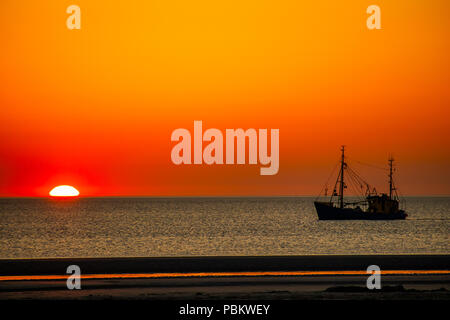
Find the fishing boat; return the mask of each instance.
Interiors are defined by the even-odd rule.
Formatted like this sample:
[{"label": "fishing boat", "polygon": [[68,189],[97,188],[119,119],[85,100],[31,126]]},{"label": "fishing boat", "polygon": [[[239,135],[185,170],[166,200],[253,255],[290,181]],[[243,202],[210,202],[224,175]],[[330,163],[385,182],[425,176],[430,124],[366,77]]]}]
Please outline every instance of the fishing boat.
[{"label": "fishing boat", "polygon": [[[354,170],[349,167],[346,161],[345,154],[345,146],[341,146],[341,150],[340,169],[331,195],[328,201],[314,201],[319,220],[385,220],[404,219],[408,216],[399,206],[399,199],[393,179],[393,164],[394,160],[391,156],[388,161],[389,165],[389,193],[378,194],[375,188],[373,188]],[[344,177],[348,177],[348,179],[352,184],[360,187],[360,189],[365,189],[363,198],[355,200],[354,197],[349,201],[345,201],[344,196],[344,192],[347,187]],[[327,196],[328,187],[325,187],[325,196]]]}]

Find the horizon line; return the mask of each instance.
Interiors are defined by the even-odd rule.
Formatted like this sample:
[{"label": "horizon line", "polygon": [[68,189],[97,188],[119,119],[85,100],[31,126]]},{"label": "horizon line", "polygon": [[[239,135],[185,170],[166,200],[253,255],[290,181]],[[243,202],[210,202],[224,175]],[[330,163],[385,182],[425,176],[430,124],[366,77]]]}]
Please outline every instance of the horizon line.
[{"label": "horizon line", "polygon": [[[65,197],[66,199],[69,198],[77,199],[78,198],[286,198],[307,197],[324,198],[328,198],[331,196],[305,195],[96,195],[88,196],[81,195],[73,197]],[[400,198],[415,197],[450,197],[450,194],[413,194],[411,195],[406,195],[400,196]],[[58,197],[53,197],[48,195],[44,196],[1,196],[0,194],[0,199],[13,198],[28,198],[51,199],[55,199]],[[346,197],[361,197],[358,195],[349,195]]]}]

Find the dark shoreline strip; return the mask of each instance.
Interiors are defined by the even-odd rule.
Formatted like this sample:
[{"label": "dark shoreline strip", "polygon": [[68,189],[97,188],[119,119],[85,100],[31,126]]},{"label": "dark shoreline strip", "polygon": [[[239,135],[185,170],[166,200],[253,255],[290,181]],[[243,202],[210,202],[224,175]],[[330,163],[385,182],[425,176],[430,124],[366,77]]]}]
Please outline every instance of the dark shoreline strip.
[{"label": "dark shoreline strip", "polygon": [[377,265],[383,270],[450,270],[450,255],[339,255],[322,255],[320,256],[242,256],[212,257],[177,257],[127,258],[66,258],[44,259],[0,259],[0,275],[51,275],[66,274],[66,270],[69,265],[79,265],[83,274],[132,273],[182,273],[205,272],[241,272],[272,271],[308,271],[351,270],[366,270],[369,265]]}]

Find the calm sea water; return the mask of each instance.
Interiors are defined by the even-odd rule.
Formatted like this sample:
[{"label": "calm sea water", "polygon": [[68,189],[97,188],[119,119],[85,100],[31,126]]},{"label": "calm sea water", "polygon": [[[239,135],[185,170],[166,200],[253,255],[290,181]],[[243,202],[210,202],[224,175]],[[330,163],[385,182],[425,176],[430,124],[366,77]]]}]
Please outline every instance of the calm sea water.
[{"label": "calm sea water", "polygon": [[406,199],[407,220],[391,221],[318,221],[313,205],[313,197],[286,197],[282,198],[83,198],[67,201],[60,201],[48,199],[0,199],[0,258],[75,257],[195,256],[206,255],[296,255],[329,254],[450,254],[450,197],[411,197]]}]

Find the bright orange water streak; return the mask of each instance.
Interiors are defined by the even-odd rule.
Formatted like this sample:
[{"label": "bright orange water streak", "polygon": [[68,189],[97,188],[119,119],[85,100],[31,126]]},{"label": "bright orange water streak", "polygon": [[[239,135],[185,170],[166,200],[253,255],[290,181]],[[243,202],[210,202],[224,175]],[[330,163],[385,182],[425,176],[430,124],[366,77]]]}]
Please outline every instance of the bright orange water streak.
[{"label": "bright orange water streak", "polygon": [[[143,278],[170,278],[193,277],[222,277],[245,276],[310,276],[333,275],[367,275],[367,271],[288,271],[282,272],[277,271],[273,272],[212,272],[190,273],[147,273],[125,274],[93,274],[81,275],[81,279],[105,279],[128,278],[132,279]],[[34,275],[24,276],[21,275],[17,276],[0,276],[0,281],[34,280],[65,280],[69,275]],[[380,272],[381,274],[390,275],[421,275],[444,274],[450,274],[450,270],[385,270]]]}]

